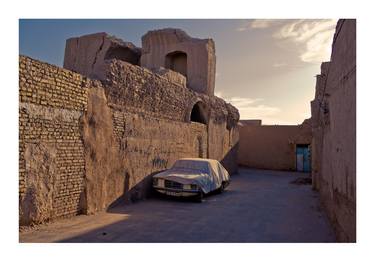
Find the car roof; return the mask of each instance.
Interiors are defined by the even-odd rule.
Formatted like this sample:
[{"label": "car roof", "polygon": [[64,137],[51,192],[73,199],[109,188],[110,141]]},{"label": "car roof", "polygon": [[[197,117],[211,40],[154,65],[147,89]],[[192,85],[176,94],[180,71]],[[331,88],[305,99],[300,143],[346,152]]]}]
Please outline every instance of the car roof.
[{"label": "car roof", "polygon": [[214,159],[197,158],[182,158],[180,159],[179,159],[175,162],[180,161],[190,161],[195,162],[193,161],[200,162],[207,162],[209,164],[216,164],[220,162]]},{"label": "car roof", "polygon": [[218,161],[214,159],[198,158],[181,158],[177,160],[182,160],[197,161],[201,161],[214,162],[218,162]]},{"label": "car roof", "polygon": [[[175,165],[180,163],[177,162],[181,161],[183,164],[188,165],[190,164],[193,168],[197,167],[199,168],[198,164],[199,165],[205,164],[210,166],[211,167],[216,167],[219,163],[220,165],[219,161],[213,159],[195,158],[180,158],[182,159],[178,159],[175,163]],[[193,166],[194,165],[196,166]]]}]

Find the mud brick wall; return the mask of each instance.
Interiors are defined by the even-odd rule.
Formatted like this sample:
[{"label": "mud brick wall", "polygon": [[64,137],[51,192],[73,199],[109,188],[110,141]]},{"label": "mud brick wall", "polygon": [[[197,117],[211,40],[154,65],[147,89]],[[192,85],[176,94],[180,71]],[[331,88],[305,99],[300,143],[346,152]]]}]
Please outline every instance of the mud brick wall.
[{"label": "mud brick wall", "polygon": [[350,19],[338,20],[332,46],[331,62],[322,64],[321,73],[317,78],[315,101],[311,102],[313,130],[313,185],[319,191],[323,204],[334,227],[338,240],[345,242],[356,242],[356,236],[356,20]]},{"label": "mud brick wall", "polygon": [[247,125],[241,126],[239,130],[240,138],[238,156],[238,161],[239,165],[255,168],[263,169],[282,170],[296,170],[296,144],[311,144],[312,138],[311,125],[309,120],[305,120],[302,125]]},{"label": "mud brick wall", "polygon": [[87,95],[86,80],[80,75],[48,64],[33,60],[27,57],[20,56],[19,63],[19,182],[20,191],[19,198],[20,224],[37,223],[58,217],[75,215],[80,213],[80,198],[83,191],[84,173],[84,162],[83,147],[80,129],[80,118],[87,106]]},{"label": "mud brick wall", "polygon": [[192,108],[199,101],[204,102],[206,106],[205,110],[208,118],[214,120],[216,124],[225,123],[228,129],[234,128],[239,118],[238,110],[230,104],[226,103],[223,99],[198,93],[177,83],[174,83],[159,75],[145,68],[133,65],[123,61],[115,60],[107,61],[100,77],[105,87],[108,103],[112,108],[121,109],[126,108],[127,111],[138,114],[150,114],[155,117],[178,121],[189,122]]},{"label": "mud brick wall", "polygon": [[[237,109],[219,98],[196,93],[145,69],[125,62],[112,60],[107,67],[107,77],[99,81],[88,79],[76,73],[21,56],[20,61],[20,103],[19,107],[20,151],[20,224],[40,223],[56,218],[76,215],[81,213],[90,214],[106,209],[121,200],[136,201],[150,195],[152,175],[171,166],[177,159],[185,157],[198,157],[219,159],[232,174],[237,170],[236,153],[235,148],[238,142],[238,134],[236,126],[239,116]],[[193,107],[197,102],[202,102],[206,124],[189,121]]]},{"label": "mud brick wall", "polygon": [[[136,201],[150,195],[152,175],[173,165],[177,159],[185,157],[193,157],[212,158],[220,160],[227,158],[223,166],[228,166],[228,170],[233,173],[237,170],[236,155],[231,149],[239,139],[235,136],[236,126],[231,126],[238,121],[238,111],[233,107],[219,98],[198,94],[180,85],[172,83],[165,78],[151,72],[146,69],[120,61],[113,60],[107,63],[105,77],[102,77],[103,88],[101,92],[89,94],[89,109],[83,125],[89,129],[84,134],[84,143],[87,148],[85,153],[95,153],[95,156],[86,155],[87,191],[88,202],[90,198],[97,200],[87,204],[87,212],[91,213],[111,205],[124,196],[129,201]],[[192,108],[197,101],[203,101],[206,106],[205,111],[207,118],[207,124],[190,122],[190,116]],[[99,180],[112,183],[111,187],[116,187],[109,192],[108,185],[96,187]],[[89,133],[95,129],[95,134]]]},{"label": "mud brick wall", "polygon": [[[107,61],[104,71],[100,77],[105,87],[108,103],[112,110],[117,111],[125,110],[138,116],[147,119],[160,119],[171,121],[170,123],[179,122],[190,124],[190,118],[193,107],[197,102],[201,102],[205,105],[203,109],[206,119],[207,139],[205,145],[207,157],[221,161],[230,173],[235,173],[237,170],[237,151],[239,138],[237,124],[239,118],[239,114],[237,109],[223,100],[214,96],[210,96],[195,92],[178,84],[172,83],[161,76],[152,72],[147,69],[117,60]],[[124,125],[120,124],[120,129]]]}]

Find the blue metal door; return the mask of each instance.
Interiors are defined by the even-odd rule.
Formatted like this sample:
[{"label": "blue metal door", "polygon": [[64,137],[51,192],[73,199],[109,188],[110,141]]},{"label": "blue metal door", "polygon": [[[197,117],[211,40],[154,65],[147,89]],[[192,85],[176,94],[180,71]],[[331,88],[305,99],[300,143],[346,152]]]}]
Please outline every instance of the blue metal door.
[{"label": "blue metal door", "polygon": [[310,172],[311,170],[310,148],[310,146],[306,144],[296,145],[296,167],[297,171]]}]

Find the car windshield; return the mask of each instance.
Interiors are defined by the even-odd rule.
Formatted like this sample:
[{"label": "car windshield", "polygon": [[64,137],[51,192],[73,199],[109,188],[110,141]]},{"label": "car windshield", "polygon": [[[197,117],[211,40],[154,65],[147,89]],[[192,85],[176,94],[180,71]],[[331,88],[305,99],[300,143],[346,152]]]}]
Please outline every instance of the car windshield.
[{"label": "car windshield", "polygon": [[208,164],[206,161],[192,160],[180,160],[176,161],[173,167],[175,169],[181,169],[192,170],[201,172],[209,174],[209,169]]}]

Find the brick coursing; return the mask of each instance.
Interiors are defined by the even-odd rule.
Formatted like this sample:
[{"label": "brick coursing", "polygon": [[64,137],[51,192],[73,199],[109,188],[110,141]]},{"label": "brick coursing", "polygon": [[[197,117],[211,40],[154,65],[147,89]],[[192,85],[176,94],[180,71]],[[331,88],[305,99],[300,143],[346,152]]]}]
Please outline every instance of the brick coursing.
[{"label": "brick coursing", "polygon": [[145,68],[137,66],[122,61],[112,60],[106,63],[106,72],[103,76],[103,82],[105,86],[109,106],[116,110],[124,110],[135,114],[162,119],[186,122],[190,121],[189,117],[194,104],[200,101],[204,102],[207,106],[207,112],[216,125],[227,122],[228,129],[233,128],[236,124],[239,118],[239,114],[237,109],[220,98],[213,96],[209,96],[195,92],[179,84],[173,83],[161,76],[152,72]]},{"label": "brick coursing", "polygon": [[20,56],[19,63],[19,96],[20,100],[19,113],[19,171],[20,207],[22,213],[22,205],[28,203],[24,201],[28,189],[34,189],[25,177],[27,173],[25,155],[25,150],[29,144],[44,144],[56,146],[56,175],[53,194],[53,208],[50,219],[58,217],[72,216],[80,213],[79,203],[81,194],[83,192],[84,172],[85,165],[84,161],[82,140],[80,130],[80,117],[87,107],[87,79],[80,75],[24,56]]},{"label": "brick coursing", "polygon": [[[237,109],[221,99],[197,93],[143,68],[120,61],[114,60],[108,63],[107,76],[101,82],[89,79],[79,74],[20,55],[19,66],[19,152],[20,224],[39,223],[56,218],[73,216],[82,213],[93,213],[106,208],[120,197],[137,200],[147,196],[151,187],[151,177],[154,173],[172,166],[177,159],[184,157],[207,157],[220,160],[233,172],[237,169],[234,148],[238,140],[236,133],[236,124],[239,117]],[[190,114],[194,105],[198,100],[204,104],[208,120],[207,124],[190,122]]]}]

